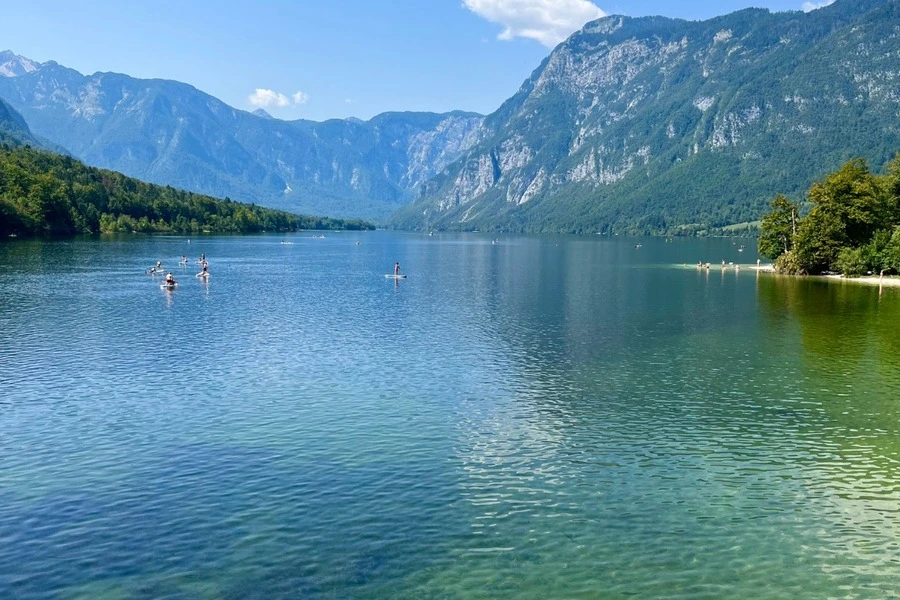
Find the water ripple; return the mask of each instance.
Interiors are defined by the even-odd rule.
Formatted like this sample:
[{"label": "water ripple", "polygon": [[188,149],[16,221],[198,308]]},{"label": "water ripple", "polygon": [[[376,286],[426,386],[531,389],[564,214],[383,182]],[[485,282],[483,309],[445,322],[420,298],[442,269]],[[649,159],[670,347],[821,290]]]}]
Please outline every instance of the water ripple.
[{"label": "water ripple", "polygon": [[[627,241],[513,237],[499,245],[477,236],[439,238],[379,233],[291,238],[201,238],[156,237],[0,244],[0,282],[10,290],[0,304],[0,497],[0,597],[31,598],[499,598],[748,598],[883,598],[900,596],[900,456],[898,351],[891,338],[900,300],[861,287],[835,292],[743,276],[711,277],[663,266],[700,251],[727,254],[731,242],[699,240],[688,246],[647,241],[639,258]],[[143,269],[157,260],[203,252],[210,258],[213,275],[205,285],[179,270],[180,287],[167,293]],[[382,276],[399,259],[411,277],[396,285]]]}]

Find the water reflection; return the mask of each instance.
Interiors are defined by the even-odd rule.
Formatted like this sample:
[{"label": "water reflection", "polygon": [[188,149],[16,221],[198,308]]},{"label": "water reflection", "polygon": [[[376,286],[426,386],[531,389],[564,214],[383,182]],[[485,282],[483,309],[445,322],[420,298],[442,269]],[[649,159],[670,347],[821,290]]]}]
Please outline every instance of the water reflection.
[{"label": "water reflection", "polygon": [[765,309],[764,314],[769,322],[796,322],[800,327],[803,345],[810,363],[824,371],[853,369],[865,377],[873,376],[871,369],[892,377],[900,365],[900,290],[892,289],[885,291],[874,286],[790,277],[769,276],[761,278],[757,290]]}]

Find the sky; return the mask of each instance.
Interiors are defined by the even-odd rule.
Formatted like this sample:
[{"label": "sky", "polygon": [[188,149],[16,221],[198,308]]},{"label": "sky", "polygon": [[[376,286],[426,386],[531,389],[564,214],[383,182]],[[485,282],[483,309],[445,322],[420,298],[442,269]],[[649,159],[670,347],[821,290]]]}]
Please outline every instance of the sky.
[{"label": "sky", "polygon": [[7,3],[0,11],[0,47],[40,62],[51,60],[84,73],[119,72],[135,77],[172,79],[188,83],[242,110],[264,109],[277,118],[320,120],[351,117],[366,119],[385,111],[471,111],[489,114],[512,95],[558,42],[590,20],[613,13],[631,16],[659,15],[698,21],[753,6],[778,11],[815,9],[816,4],[802,0],[694,0],[686,3],[667,0],[253,0],[90,0],[33,0]]}]

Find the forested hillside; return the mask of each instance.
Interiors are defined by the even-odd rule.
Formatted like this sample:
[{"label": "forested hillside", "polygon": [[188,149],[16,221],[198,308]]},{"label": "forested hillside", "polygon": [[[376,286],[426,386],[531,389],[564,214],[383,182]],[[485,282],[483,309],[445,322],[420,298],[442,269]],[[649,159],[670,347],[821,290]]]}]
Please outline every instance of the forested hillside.
[{"label": "forested hillside", "polygon": [[116,172],[89,167],[70,157],[5,142],[0,145],[0,235],[61,235],[104,232],[238,232],[285,231],[305,229],[363,229],[372,227],[361,221],[347,221],[294,215],[286,212],[214,198],[168,187],[145,183]]}]

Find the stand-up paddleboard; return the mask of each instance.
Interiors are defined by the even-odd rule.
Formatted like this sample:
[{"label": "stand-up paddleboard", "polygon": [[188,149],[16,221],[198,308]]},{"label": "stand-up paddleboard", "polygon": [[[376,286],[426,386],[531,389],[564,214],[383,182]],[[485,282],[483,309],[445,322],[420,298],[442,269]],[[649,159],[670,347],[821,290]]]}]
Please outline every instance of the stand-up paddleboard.
[{"label": "stand-up paddleboard", "polygon": [[385,278],[394,279],[403,279],[407,278],[407,275],[403,274],[399,275],[389,274],[385,274]]},{"label": "stand-up paddleboard", "polygon": [[160,288],[166,290],[172,290],[176,288],[178,284],[176,283],[174,284],[162,284],[161,283]]}]

